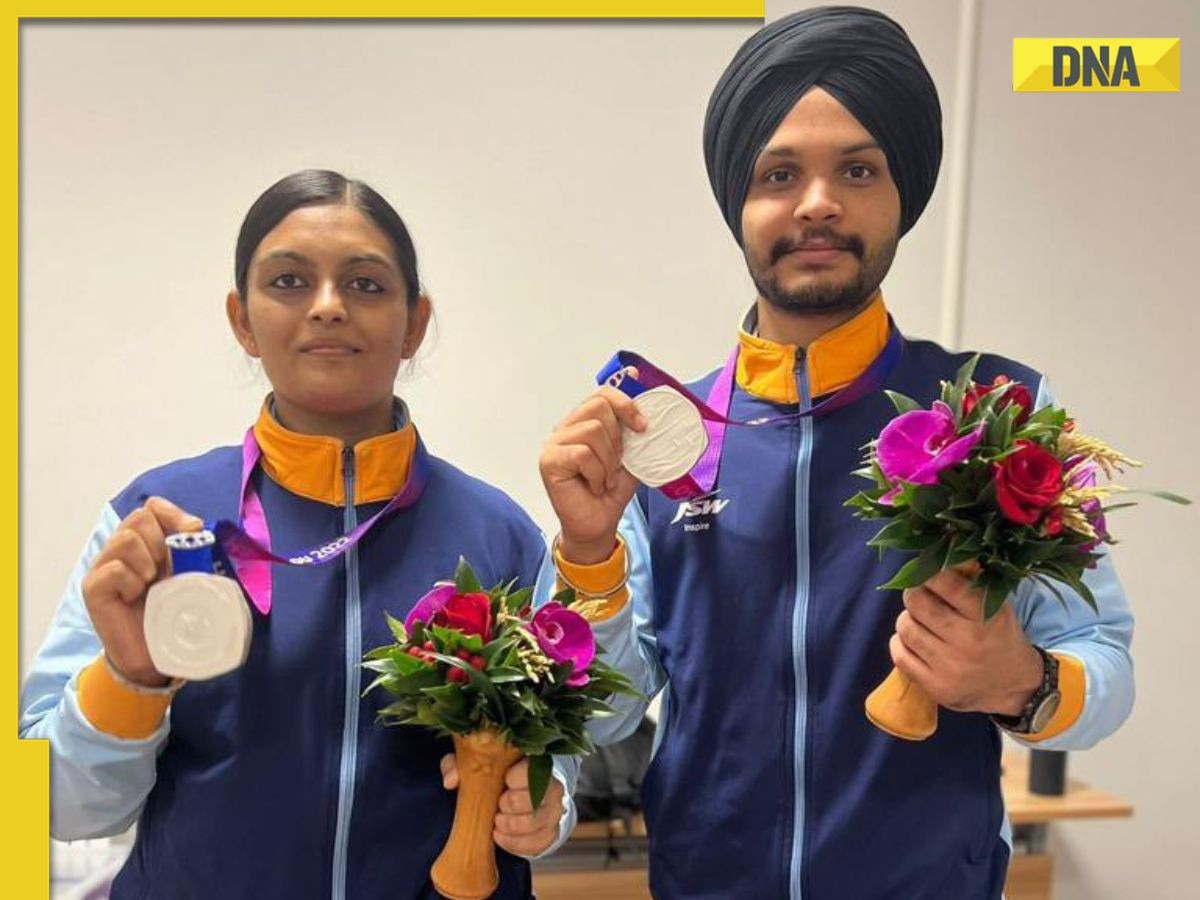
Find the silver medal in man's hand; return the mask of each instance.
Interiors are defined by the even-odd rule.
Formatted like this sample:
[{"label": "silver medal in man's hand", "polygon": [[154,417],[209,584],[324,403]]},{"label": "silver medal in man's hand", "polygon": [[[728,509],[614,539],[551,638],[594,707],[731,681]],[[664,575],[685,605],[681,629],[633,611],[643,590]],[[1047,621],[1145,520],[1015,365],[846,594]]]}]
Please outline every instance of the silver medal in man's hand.
[{"label": "silver medal in man's hand", "polygon": [[239,585],[232,578],[199,572],[184,572],[152,585],[147,594],[143,627],[149,653],[156,670],[166,676],[191,680],[212,679],[242,666],[248,655],[252,630],[251,614]]},{"label": "silver medal in man's hand", "polygon": [[708,446],[708,437],[701,415],[693,404],[671,387],[659,386],[636,396],[633,401],[649,424],[641,434],[626,427],[622,429],[622,462],[627,471],[644,484],[653,488],[661,487],[683,476],[695,466]]}]

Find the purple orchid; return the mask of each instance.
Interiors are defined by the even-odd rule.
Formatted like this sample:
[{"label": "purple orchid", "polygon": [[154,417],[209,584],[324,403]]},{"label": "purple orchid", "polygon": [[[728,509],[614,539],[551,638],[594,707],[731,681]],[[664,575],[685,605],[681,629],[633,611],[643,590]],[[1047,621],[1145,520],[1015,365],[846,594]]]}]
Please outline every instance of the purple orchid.
[{"label": "purple orchid", "polygon": [[440,582],[429,592],[419,599],[405,618],[404,623],[406,629],[411,630],[417,621],[430,623],[456,593],[456,586],[451,582]]},{"label": "purple orchid", "polygon": [[557,663],[571,663],[574,668],[566,683],[569,687],[583,687],[590,679],[586,670],[595,657],[595,643],[591,628],[583,617],[556,601],[550,601],[537,610],[530,625],[543,652]]},{"label": "purple orchid", "polygon": [[918,409],[907,412],[890,421],[880,434],[876,448],[876,459],[884,475],[894,487],[880,498],[881,502],[890,504],[902,489],[902,482],[920,485],[936,484],[940,471],[965,461],[983,437],[984,424],[961,437],[957,436],[955,419],[949,405],[937,400],[931,410]]},{"label": "purple orchid", "polygon": [[[1075,456],[1067,459],[1064,467],[1068,473],[1068,485],[1073,488],[1086,488],[1095,487],[1098,482],[1099,466],[1093,461],[1087,460],[1082,456]],[[1079,509],[1093,527],[1097,537],[1081,546],[1082,551],[1090,552],[1110,538],[1101,503],[1097,498],[1080,503]]]}]

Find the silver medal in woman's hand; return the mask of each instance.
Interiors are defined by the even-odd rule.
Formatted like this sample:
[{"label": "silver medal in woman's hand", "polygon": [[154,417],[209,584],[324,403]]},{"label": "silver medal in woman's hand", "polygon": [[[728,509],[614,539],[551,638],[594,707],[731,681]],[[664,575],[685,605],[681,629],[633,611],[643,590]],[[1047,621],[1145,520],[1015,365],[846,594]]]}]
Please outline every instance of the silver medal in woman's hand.
[{"label": "silver medal in woman's hand", "polygon": [[634,402],[648,423],[646,429],[640,433],[626,427],[622,429],[622,462],[627,471],[645,485],[655,488],[665,485],[683,476],[695,466],[708,446],[708,437],[701,415],[693,404],[671,387],[663,385],[644,392],[634,398]]},{"label": "silver medal in woman's hand", "polygon": [[[147,595],[144,613],[143,629],[149,654],[156,670],[165,676],[190,680],[207,680],[227,673],[243,665],[248,655],[252,629],[251,614],[240,587],[234,579],[202,571],[185,571],[151,585]],[[211,565],[211,549],[216,540],[210,531],[170,535],[166,541],[173,554],[201,553],[205,567]]]}]

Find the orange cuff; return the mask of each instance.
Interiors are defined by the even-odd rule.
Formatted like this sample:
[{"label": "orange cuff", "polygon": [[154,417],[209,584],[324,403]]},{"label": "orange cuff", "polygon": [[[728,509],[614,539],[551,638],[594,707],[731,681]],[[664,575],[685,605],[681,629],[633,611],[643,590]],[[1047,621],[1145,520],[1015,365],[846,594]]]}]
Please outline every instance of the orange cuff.
[{"label": "orange cuff", "polygon": [[[627,561],[627,551],[623,541],[618,535],[616,548],[607,560],[593,565],[581,565],[569,562],[563,558],[556,546],[554,552],[554,561],[559,577],[557,589],[562,590],[572,585],[578,589],[586,600],[588,594],[603,596],[617,587],[625,576]],[[623,586],[606,599],[602,608],[588,617],[591,622],[605,621],[615,615],[623,608],[629,597],[628,589]]]},{"label": "orange cuff", "polygon": [[1086,693],[1086,671],[1082,663],[1077,658],[1063,654],[1052,653],[1059,664],[1058,681],[1061,701],[1058,709],[1045,728],[1035,735],[1022,735],[1022,740],[1034,743],[1055,737],[1069,728],[1077,721],[1083,710]]},{"label": "orange cuff", "polygon": [[144,739],[154,733],[163,719],[173,697],[174,691],[143,693],[124,685],[112,675],[103,657],[99,657],[78,675],[78,703],[84,715],[97,730],[121,739],[132,740]]}]

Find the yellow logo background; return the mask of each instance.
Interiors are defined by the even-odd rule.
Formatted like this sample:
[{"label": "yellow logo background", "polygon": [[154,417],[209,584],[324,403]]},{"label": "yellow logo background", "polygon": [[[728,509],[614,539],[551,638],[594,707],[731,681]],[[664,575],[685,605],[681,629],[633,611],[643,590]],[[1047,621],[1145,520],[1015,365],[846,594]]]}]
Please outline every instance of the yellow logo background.
[{"label": "yellow logo background", "polygon": [[[1013,92],[1020,92],[1176,92],[1180,90],[1180,38],[1013,38]],[[1082,57],[1086,48],[1097,55],[1102,47],[1108,47],[1109,65],[1115,69],[1119,47],[1131,47],[1139,85],[1134,86],[1124,79],[1118,85],[1106,86],[1095,80],[1086,86],[1082,76],[1072,85],[1054,85],[1054,47],[1071,47]]]}]

